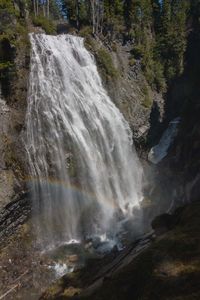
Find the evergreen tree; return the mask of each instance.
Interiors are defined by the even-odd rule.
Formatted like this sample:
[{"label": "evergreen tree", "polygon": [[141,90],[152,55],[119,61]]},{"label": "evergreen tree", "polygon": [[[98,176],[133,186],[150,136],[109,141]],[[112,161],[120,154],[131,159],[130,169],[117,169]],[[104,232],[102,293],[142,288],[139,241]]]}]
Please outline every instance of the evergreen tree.
[{"label": "evergreen tree", "polygon": [[160,29],[161,15],[161,4],[159,0],[152,0],[152,10],[153,14],[154,28],[155,33],[158,33]]}]

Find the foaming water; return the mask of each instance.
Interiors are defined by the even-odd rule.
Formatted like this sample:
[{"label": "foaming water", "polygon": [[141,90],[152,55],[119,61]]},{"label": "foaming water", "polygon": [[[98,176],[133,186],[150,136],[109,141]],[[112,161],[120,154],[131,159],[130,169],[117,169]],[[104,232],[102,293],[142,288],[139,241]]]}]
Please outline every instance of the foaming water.
[{"label": "foaming water", "polygon": [[[80,241],[91,235],[100,235],[108,233],[115,236],[118,222],[128,218],[134,218],[134,208],[139,208],[142,197],[141,187],[142,179],[142,170],[132,142],[132,135],[128,124],[116,106],[112,102],[103,86],[93,57],[85,48],[82,38],[69,35],[51,36],[43,34],[30,34],[32,48],[28,98],[28,105],[26,117],[26,138],[25,142],[29,162],[30,176],[34,179],[30,181],[32,191],[34,219],[39,241],[43,248],[74,240]],[[76,182],[77,189],[72,188]]]},{"label": "foaming water", "polygon": [[50,266],[49,265],[49,269],[50,269],[54,270],[55,274],[55,277],[58,278],[59,278],[68,273],[72,273],[74,271],[73,267],[68,267],[66,263],[55,263],[54,265]]}]

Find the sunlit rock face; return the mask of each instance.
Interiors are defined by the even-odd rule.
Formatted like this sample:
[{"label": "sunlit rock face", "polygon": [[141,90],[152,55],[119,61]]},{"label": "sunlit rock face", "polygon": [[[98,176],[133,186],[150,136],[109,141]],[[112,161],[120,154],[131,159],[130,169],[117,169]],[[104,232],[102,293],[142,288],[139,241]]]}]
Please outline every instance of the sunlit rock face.
[{"label": "sunlit rock face", "polygon": [[30,185],[32,189],[33,207],[35,214],[35,224],[41,244],[49,247],[61,242],[73,239],[80,240],[89,236],[106,234],[114,236],[121,228],[122,224],[134,216],[134,210],[138,212],[142,195],[142,170],[132,142],[132,135],[128,124],[118,109],[110,99],[101,82],[94,59],[84,46],[82,38],[69,35],[49,36],[42,34],[30,36],[32,46],[31,63],[28,98],[28,106],[26,118],[26,135],[25,142],[29,162],[30,176]]}]

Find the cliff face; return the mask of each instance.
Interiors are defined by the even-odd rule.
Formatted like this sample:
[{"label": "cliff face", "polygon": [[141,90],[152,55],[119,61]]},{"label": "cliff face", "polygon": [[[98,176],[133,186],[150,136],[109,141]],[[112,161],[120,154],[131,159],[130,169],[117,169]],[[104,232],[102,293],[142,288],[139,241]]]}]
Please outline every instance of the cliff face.
[{"label": "cliff face", "polygon": [[175,196],[175,200],[179,201],[179,203],[186,203],[198,200],[200,195],[200,172],[199,174],[200,166],[199,156],[200,148],[200,117],[200,88],[198,79],[200,75],[200,62],[199,58],[200,44],[200,38],[199,31],[200,27],[197,13],[192,20],[192,29],[188,37],[188,43],[185,58],[185,70],[182,76],[173,82],[167,93],[165,103],[165,108],[166,120],[169,120],[179,116],[181,119],[178,129],[178,134],[173,144],[170,149],[169,154],[158,167],[161,172],[162,169],[166,170],[165,180],[170,173],[169,179],[174,183],[173,189]]},{"label": "cliff face", "polygon": [[156,105],[159,116],[159,122],[162,122],[164,110],[164,100],[161,94],[151,88],[146,79],[143,73],[140,60],[135,60],[133,61],[131,53],[134,43],[129,41],[124,43],[122,38],[116,38],[112,42],[107,40],[90,38],[86,36],[85,43],[87,48],[93,53],[96,60],[98,68],[107,91],[113,101],[122,113],[132,129],[133,134],[133,138],[137,148],[144,151],[148,143],[148,135],[151,125],[151,118],[154,117],[154,111],[152,114],[152,107]]},{"label": "cliff face", "polygon": [[130,52],[132,48],[131,44],[126,45],[120,45],[116,46],[116,52],[112,52],[112,56],[115,66],[121,75],[120,79],[118,81],[116,85],[114,82],[108,82],[108,90],[113,100],[119,108],[126,118],[129,123],[133,133],[133,138],[137,146],[142,148],[147,142],[147,136],[151,126],[150,121],[150,115],[152,110],[152,106],[156,104],[158,108],[160,119],[161,122],[163,115],[163,111],[164,101],[162,95],[155,90],[151,88],[145,78],[141,69],[140,61],[136,61],[132,66],[130,60]]},{"label": "cliff face", "polygon": [[20,130],[23,125],[23,120],[24,116],[22,110],[6,103],[5,100],[1,99],[0,104],[0,138],[1,142],[0,153],[1,158],[0,165],[0,237],[10,234],[17,225],[23,223],[26,218],[28,211],[28,205],[26,201],[26,198],[24,182],[24,175],[23,166],[24,152],[20,134]]},{"label": "cliff face", "polygon": [[[0,238],[10,234],[15,229],[17,225],[23,223],[26,219],[29,211],[26,192],[25,181],[25,153],[21,134],[24,124],[26,108],[26,101],[29,59],[29,47],[27,34],[24,31],[16,33],[14,37],[3,32],[1,36],[0,45],[0,54],[2,63],[2,67],[0,71],[0,85],[1,89],[0,100],[0,183]],[[17,17],[8,10],[5,9],[2,13],[1,26],[0,30],[4,30],[10,25],[18,27],[18,22]],[[20,8],[16,2],[16,9],[21,13],[20,21],[25,23],[25,16],[24,7]]]}]

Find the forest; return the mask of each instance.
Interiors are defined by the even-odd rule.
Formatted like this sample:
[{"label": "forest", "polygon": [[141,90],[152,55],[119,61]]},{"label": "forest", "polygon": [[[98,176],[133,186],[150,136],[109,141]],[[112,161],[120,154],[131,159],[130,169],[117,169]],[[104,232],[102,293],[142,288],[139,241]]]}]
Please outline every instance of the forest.
[{"label": "forest", "polygon": [[[54,24],[55,20],[64,20],[79,31],[84,29],[85,33],[101,37],[111,42],[116,39],[122,38],[124,43],[131,42],[133,45],[131,62],[133,65],[135,60],[140,60],[142,65],[143,70],[149,84],[158,91],[165,92],[167,87],[173,79],[179,77],[182,73],[184,69],[184,56],[186,51],[187,37],[190,32],[194,17],[197,23],[200,9],[200,4],[198,0],[163,0],[162,2],[158,0],[64,0],[57,0],[39,1],[41,0],[27,1],[19,1],[20,5],[25,7],[29,10],[33,23],[43,27],[47,33],[51,33],[55,32],[55,28]],[[12,0],[1,0],[0,4],[2,21],[6,16],[6,12],[14,14],[18,13],[14,9]],[[6,20],[0,24],[1,40],[5,38],[6,33],[12,38],[13,32],[11,33]],[[5,61],[1,61],[1,68],[8,66]],[[18,30],[20,26],[20,16],[18,16],[19,22]]]},{"label": "forest", "polygon": [[0,0],[0,299],[42,300],[53,299],[124,300],[200,300],[200,229],[200,84],[200,0]]}]

